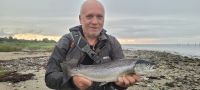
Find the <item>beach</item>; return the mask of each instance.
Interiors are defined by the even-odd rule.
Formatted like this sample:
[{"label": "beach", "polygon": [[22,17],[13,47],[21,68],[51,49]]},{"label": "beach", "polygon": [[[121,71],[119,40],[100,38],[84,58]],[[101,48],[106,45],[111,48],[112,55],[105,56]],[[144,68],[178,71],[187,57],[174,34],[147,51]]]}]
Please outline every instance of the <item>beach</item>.
[{"label": "beach", "polygon": [[[173,54],[172,53],[156,51],[146,50],[124,50],[124,55],[125,53],[126,58],[134,58],[148,60],[153,62],[156,63],[157,69],[153,76],[146,77],[145,76],[144,81],[140,82],[135,85],[129,87],[127,90],[200,90],[200,59],[195,57],[191,57]],[[27,74],[30,73],[34,74],[34,76],[28,80],[18,82],[14,83],[7,81],[9,82],[0,82],[0,87],[4,90],[52,90],[45,86],[44,78],[45,70],[48,59],[51,53],[49,52],[0,52],[0,65],[7,69],[14,71],[17,71],[17,73]]]},{"label": "beach", "polygon": [[52,52],[0,52],[0,65],[5,67],[6,68],[10,69],[8,70],[16,71],[23,74],[33,73],[35,76],[30,79],[31,80],[22,81],[15,83],[9,82],[0,82],[0,86],[2,89],[3,90],[52,90],[47,87],[46,86],[44,81],[45,69],[46,64],[49,57],[51,53]]}]

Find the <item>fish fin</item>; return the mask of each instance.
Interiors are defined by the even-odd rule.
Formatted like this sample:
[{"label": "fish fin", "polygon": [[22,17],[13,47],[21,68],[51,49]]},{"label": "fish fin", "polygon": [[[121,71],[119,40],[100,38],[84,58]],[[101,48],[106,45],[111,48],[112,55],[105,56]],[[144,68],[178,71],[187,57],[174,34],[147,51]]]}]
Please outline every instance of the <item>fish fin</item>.
[{"label": "fish fin", "polygon": [[68,75],[72,74],[70,72],[70,70],[73,68],[65,62],[61,63],[60,64],[60,65],[62,69],[62,70],[64,73],[64,74]]},{"label": "fish fin", "polygon": [[109,82],[102,82],[98,85],[101,86],[102,86],[108,83]]}]

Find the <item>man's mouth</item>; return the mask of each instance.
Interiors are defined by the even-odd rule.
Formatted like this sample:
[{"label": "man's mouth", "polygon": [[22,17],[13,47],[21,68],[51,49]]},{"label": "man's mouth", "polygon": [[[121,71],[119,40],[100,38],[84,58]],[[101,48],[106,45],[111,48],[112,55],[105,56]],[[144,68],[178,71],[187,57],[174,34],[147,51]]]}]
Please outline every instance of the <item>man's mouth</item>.
[{"label": "man's mouth", "polygon": [[90,27],[93,29],[98,29],[98,27]]}]

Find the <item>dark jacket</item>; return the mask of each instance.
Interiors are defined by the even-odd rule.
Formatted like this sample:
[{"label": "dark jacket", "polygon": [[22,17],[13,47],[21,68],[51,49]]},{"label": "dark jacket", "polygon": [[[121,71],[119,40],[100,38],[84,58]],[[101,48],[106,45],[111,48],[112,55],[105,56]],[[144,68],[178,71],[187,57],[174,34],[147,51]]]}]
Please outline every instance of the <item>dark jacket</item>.
[{"label": "dark jacket", "polygon": [[[65,61],[72,63],[74,66],[78,65],[79,61],[86,53],[84,53],[79,49],[77,47],[73,47],[72,42],[73,44],[72,37],[71,38],[70,34],[66,34],[58,41],[49,59],[45,76],[45,81],[47,86],[52,89],[63,90],[77,90],[77,89],[73,83],[71,77],[64,74],[61,68],[60,63],[63,63],[61,62]],[[98,53],[98,54],[101,58],[102,56],[101,63],[103,63],[107,62],[111,60],[115,60],[119,59],[124,58],[123,52],[120,44],[115,37],[112,36],[107,34],[105,30],[104,29],[101,33],[101,34],[98,39],[99,40],[96,46],[97,47],[103,46],[98,44],[103,41],[104,45],[100,50]],[[72,30],[78,30],[82,31],[82,30],[81,26],[76,26],[76,27],[69,29]],[[117,87],[114,83],[110,83],[105,87],[110,86]],[[99,89],[99,90],[103,90],[103,89]],[[104,89],[104,90],[108,90],[106,89]],[[94,86],[96,87],[95,84]],[[103,88],[105,88],[104,86]]]}]

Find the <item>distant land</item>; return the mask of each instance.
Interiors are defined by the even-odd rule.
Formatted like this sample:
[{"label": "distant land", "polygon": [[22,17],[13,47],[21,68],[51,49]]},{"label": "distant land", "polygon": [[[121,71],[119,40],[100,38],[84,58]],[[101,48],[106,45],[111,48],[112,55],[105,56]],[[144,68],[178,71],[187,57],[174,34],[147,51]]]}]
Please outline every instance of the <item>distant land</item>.
[{"label": "distant land", "polygon": [[53,48],[56,42],[57,41],[51,40],[47,39],[49,38],[44,38],[41,40],[36,40],[38,39],[32,40],[18,39],[14,38],[11,36],[9,37],[0,38],[0,52],[6,52],[21,51],[52,51]]}]

